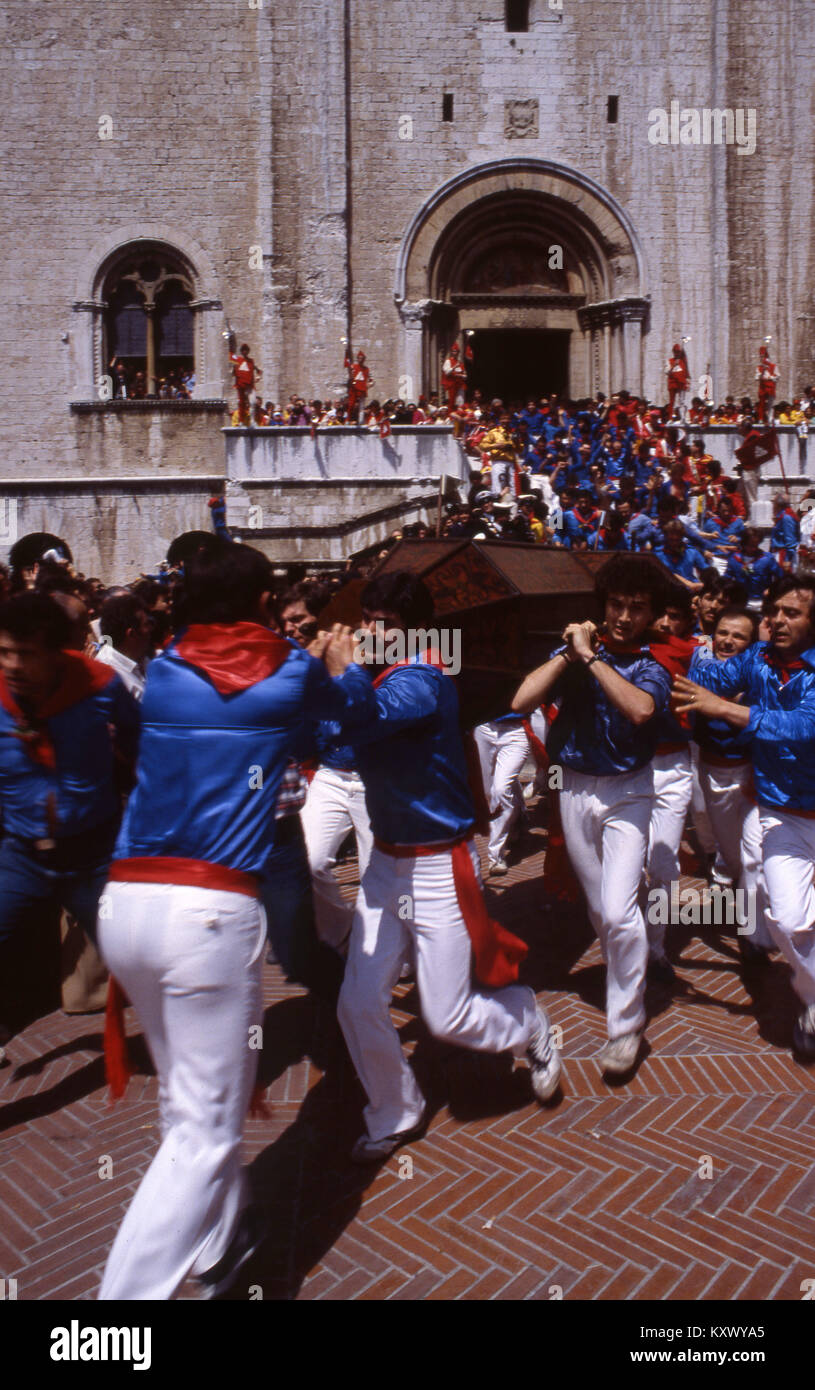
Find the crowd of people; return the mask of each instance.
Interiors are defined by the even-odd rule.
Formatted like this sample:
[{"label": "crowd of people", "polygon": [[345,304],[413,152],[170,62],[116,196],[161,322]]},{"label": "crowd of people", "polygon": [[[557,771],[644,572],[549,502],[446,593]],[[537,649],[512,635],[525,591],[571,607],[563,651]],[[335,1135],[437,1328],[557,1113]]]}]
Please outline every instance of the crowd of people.
[{"label": "crowd of people", "polygon": [[187,400],[193,399],[196,382],[195,371],[190,367],[178,367],[167,370],[166,374],[148,378],[146,371],[135,368],[131,363],[114,356],[110,363],[110,369],[113,399],[145,400],[149,398]]},{"label": "crowd of people", "polygon": [[[597,1059],[604,1075],[625,1079],[642,1054],[648,976],[671,988],[676,971],[675,901],[687,845],[715,889],[742,894],[743,914],[716,919],[736,935],[745,972],[787,961],[800,1003],[791,1041],[800,1056],[815,1057],[815,780],[815,578],[768,554],[736,575],[728,562],[687,579],[671,559],[686,543],[677,520],[666,521],[664,564],[645,553],[612,554],[597,575],[594,611],[568,628],[547,662],[522,680],[509,707],[470,731],[460,729],[456,684],[431,646],[396,657],[409,633],[430,633],[434,602],[425,584],[410,572],[373,574],[361,590],[361,628],[389,645],[360,663],[358,634],[321,618],[342,580],[303,579],[281,589],[268,560],[250,547],[204,531],[177,538],[160,573],[110,588],[75,573],[66,541],[41,532],[15,543],[0,605],[0,953],[4,1008],[15,989],[15,963],[33,913],[49,908],[71,912],[111,972],[105,1044],[111,1090],[119,1095],[129,1074],[122,1030],[124,1001],[132,1003],[160,1078],[162,1141],[113,1244],[100,1298],[170,1298],[190,1273],[209,1297],[225,1291],[264,1236],[257,1214],[247,1203],[239,1145],[259,1055],[246,1041],[260,1025],[263,953],[333,1006],[368,1102],[353,1161],[377,1163],[424,1132],[428,1109],[389,1014],[392,989],[405,971],[414,973],[427,1029],[448,1043],[525,1058],[534,1097],[546,1105],[559,1089],[562,1065],[544,1007],[518,977],[528,946],[489,915],[473,833],[486,832],[489,876],[502,877],[525,805],[520,773],[532,757],[549,824],[543,883],[556,901],[581,890],[605,960],[607,1041]],[[333,868],[349,832],[354,833],[361,881],[355,905],[343,899]]]},{"label": "crowd of people", "polygon": [[[222,497],[211,499],[213,529],[178,536],[157,571],[116,586],[77,573],[67,541],[46,532],[20,538],[0,579],[0,1047],[14,1049],[8,1004],[33,913],[68,912],[110,976],[105,1042],[111,1092],[121,1094],[128,1076],[123,1007],[132,1003],[160,1079],[162,1142],[118,1233],[102,1281],[100,1298],[170,1298],[191,1273],[206,1297],[221,1294],[263,1239],[262,1222],[249,1204],[239,1158],[243,1120],[254,1096],[257,1051],[246,1040],[260,1025],[264,955],[334,1008],[367,1102],[352,1161],[375,1164],[423,1134],[428,1108],[388,1012],[394,984],[412,972],[429,1033],[452,1044],[524,1058],[534,1096],[544,1106],[557,1094],[563,1068],[544,1007],[519,977],[528,946],[489,914],[473,832],[484,831],[488,879],[506,875],[530,794],[549,826],[543,882],[553,901],[583,897],[606,965],[606,1042],[597,1059],[605,1077],[632,1076],[644,1049],[646,980],[674,988],[681,856],[690,853],[711,890],[744,911],[717,919],[736,936],[743,971],[790,966],[799,1009],[790,1026],[796,1054],[815,1058],[815,762],[815,509],[778,491],[768,545],[750,515],[757,465],[773,453],[772,434],[742,401],[739,476],[729,476],[687,425],[625,393],[576,402],[551,397],[509,409],[477,398],[403,406],[406,414],[450,418],[473,474],[468,495],[445,505],[439,534],[609,552],[582,622],[570,623],[548,661],[523,679],[510,703],[473,729],[461,728],[456,684],[429,640],[434,600],[415,574],[375,570],[396,539],[429,537],[424,523],[404,527],[381,549],[329,575],[279,574],[261,553],[230,538]],[[348,352],[352,415],[383,431],[363,353]],[[360,631],[325,622],[329,601],[352,579],[362,580]],[[259,373],[247,344],[232,350],[241,414],[254,407]],[[355,904],[343,898],[334,869],[352,835],[361,879]],[[323,416],[296,398],[288,418],[315,426]],[[379,656],[360,659],[360,633],[377,634]],[[444,363],[459,390],[467,367]],[[418,632],[425,645],[402,648]]]}]

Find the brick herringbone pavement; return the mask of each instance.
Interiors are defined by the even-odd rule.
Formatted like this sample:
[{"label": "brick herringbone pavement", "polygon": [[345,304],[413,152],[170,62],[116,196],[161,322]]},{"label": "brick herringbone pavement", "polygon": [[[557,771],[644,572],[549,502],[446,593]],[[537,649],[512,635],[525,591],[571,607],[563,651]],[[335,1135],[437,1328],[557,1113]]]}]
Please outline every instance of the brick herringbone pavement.
[{"label": "brick herringbone pavement", "polygon": [[[650,1050],[628,1084],[604,1084],[593,1057],[604,1039],[600,951],[579,911],[546,905],[540,883],[544,830],[527,831],[510,874],[489,890],[493,912],[530,942],[526,974],[561,1029],[566,1073],[562,1101],[544,1111],[531,1102],[526,1071],[506,1058],[478,1056],[433,1044],[419,1021],[414,987],[400,985],[393,1011],[434,1115],[427,1136],[378,1168],[359,1170],[347,1158],[359,1129],[362,1099],[330,1012],[267,965],[263,1076],[269,1087],[270,1119],[249,1121],[246,1146],[254,1195],[269,1215],[271,1235],[234,1297],[328,1299],[800,1299],[802,1280],[815,1277],[815,1073],[792,1060],[789,1049],[795,1006],[787,968],[779,961],[745,979],[733,936],[711,929],[673,928],[680,980],[677,989],[648,988]],[[114,1232],[157,1143],[156,1084],[145,1053],[125,1100],[108,1110],[103,1087],[100,1016],[68,1018],[57,1012],[29,1026],[8,1048],[14,1064],[0,1074],[0,1277],[17,1279],[17,1299],[92,1298]],[[349,893],[355,882],[353,860],[341,870]]]}]

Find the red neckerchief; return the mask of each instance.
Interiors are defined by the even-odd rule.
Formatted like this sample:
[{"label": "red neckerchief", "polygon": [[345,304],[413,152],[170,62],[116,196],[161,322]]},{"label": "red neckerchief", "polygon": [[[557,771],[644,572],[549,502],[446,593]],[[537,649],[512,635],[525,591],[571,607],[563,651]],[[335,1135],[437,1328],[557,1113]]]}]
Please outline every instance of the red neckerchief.
[{"label": "red neckerchief", "polygon": [[799,659],[788,663],[783,662],[768,646],[764,650],[762,654],[763,659],[779,676],[781,684],[785,685],[791,678],[793,672],[806,669],[807,663]]},{"label": "red neckerchief", "polygon": [[54,770],[56,766],[56,756],[48,724],[49,720],[100,691],[116,676],[113,669],[81,653],[68,650],[61,653],[62,666],[59,685],[53,694],[31,715],[26,714],[17,703],[7,685],[4,678],[0,673],[0,704],[14,717],[17,727],[14,735],[20,738],[27,753],[34,762],[47,769]]},{"label": "red neckerchief", "polygon": [[292,649],[289,641],[256,622],[240,622],[232,624],[191,624],[175,643],[174,650],[181,659],[206,675],[220,695],[229,695],[242,691],[272,675],[287,658]]},{"label": "red neckerchief", "polygon": [[387,667],[374,678],[373,685],[376,689],[396,668],[424,664],[430,665],[446,674],[446,670],[438,652],[431,650],[422,654],[421,662],[405,659],[398,661]]}]

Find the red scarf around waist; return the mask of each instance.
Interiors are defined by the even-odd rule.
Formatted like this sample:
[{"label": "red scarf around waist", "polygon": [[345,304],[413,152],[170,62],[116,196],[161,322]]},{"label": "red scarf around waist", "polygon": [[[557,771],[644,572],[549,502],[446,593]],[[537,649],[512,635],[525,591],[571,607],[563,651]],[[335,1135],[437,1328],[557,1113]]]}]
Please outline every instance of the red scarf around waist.
[{"label": "red scarf around waist", "polygon": [[517,982],[520,964],[528,953],[528,946],[489,916],[483,892],[477,878],[470,853],[468,838],[461,838],[433,845],[389,845],[375,838],[375,846],[384,853],[396,858],[412,858],[450,852],[456,894],[473,950],[476,975],[480,983],[490,988],[499,988]]}]

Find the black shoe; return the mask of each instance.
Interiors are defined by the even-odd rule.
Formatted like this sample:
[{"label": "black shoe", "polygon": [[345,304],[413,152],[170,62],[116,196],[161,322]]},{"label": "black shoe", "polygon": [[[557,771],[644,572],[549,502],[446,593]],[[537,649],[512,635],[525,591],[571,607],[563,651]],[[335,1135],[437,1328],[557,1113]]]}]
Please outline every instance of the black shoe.
[{"label": "black shoe", "polygon": [[428,1119],[426,1111],[419,1123],[415,1126],[379,1140],[372,1140],[366,1132],[356,1142],[351,1153],[351,1160],[356,1164],[366,1164],[384,1161],[398,1148],[424,1136],[427,1129]]},{"label": "black shoe", "polygon": [[794,1049],[802,1056],[808,1059],[815,1058],[815,1004],[805,1007],[799,1016],[794,1027],[793,1038]]},{"label": "black shoe", "polygon": [[770,963],[770,954],[769,949],[741,936],[737,940],[742,963],[747,967],[765,966]]},{"label": "black shoe", "polygon": [[675,983],[677,978],[675,970],[670,961],[664,956],[655,956],[648,959],[647,978],[654,982],[668,985]]},{"label": "black shoe", "polygon": [[198,1278],[202,1291],[202,1299],[209,1300],[219,1297],[233,1286],[240,1271],[263,1243],[266,1235],[266,1225],[256,1207],[246,1207],[239,1217],[235,1233],[224,1255],[216,1265]]}]

